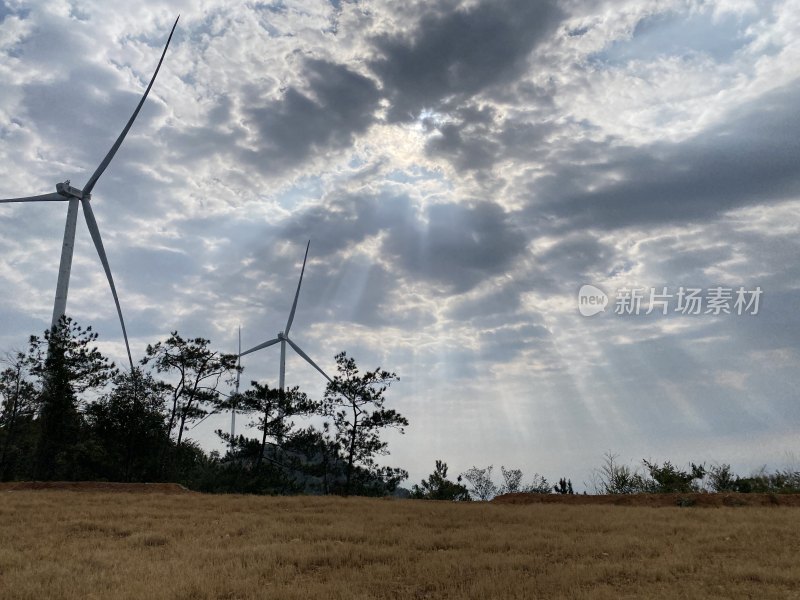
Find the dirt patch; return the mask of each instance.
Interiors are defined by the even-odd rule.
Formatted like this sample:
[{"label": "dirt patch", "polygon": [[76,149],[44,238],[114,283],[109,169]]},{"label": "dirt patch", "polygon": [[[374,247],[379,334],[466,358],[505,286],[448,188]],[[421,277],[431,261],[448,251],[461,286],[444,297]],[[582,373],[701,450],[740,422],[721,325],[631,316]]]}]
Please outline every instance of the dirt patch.
[{"label": "dirt patch", "polygon": [[679,506],[711,507],[764,506],[787,506],[800,507],[800,494],[747,494],[735,493],[641,494],[619,495],[573,495],[516,493],[498,496],[492,502],[500,504],[552,504],[575,505],[608,505],[658,507]]},{"label": "dirt patch", "polygon": [[80,492],[95,492],[99,491],[106,492],[149,493],[172,494],[179,494],[194,493],[178,483],[128,483],[106,482],[34,482],[10,482],[0,483],[0,492],[9,491],[38,490],[66,490]]}]

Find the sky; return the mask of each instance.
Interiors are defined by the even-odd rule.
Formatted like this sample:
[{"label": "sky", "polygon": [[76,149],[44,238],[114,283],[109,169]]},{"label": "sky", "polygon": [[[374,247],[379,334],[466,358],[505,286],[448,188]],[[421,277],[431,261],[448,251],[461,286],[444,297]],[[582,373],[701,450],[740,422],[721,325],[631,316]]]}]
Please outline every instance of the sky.
[{"label": "sky", "polygon": [[[121,300],[135,360],[171,331],[212,340],[213,348],[234,353],[239,324],[245,349],[274,337],[286,324],[307,241],[312,243],[291,337],[328,373],[335,373],[334,355],[344,350],[365,370],[380,366],[399,374],[387,402],[410,420],[405,436],[390,432],[388,464],[407,468],[416,483],[442,458],[454,473],[490,464],[587,484],[608,451],[633,466],[647,459],[731,464],[744,475],[763,465],[781,469],[800,454],[800,262],[800,1],[670,0],[558,1],[505,0],[224,2],[217,0],[127,3],[0,0],[0,198],[50,193],[61,180],[82,188],[123,127],[148,83],[176,15],[181,18],[158,78],[131,132],[93,192],[92,201]],[[50,323],[66,209],[62,203],[0,205],[0,349],[19,348]],[[126,362],[120,326],[100,263],[83,220],[79,219],[67,314],[100,332],[100,348],[120,365]],[[276,346],[243,358],[243,380],[276,383],[279,351]],[[326,383],[307,363],[290,352],[286,379],[319,399]],[[187,434],[209,450],[223,447],[212,431],[229,427],[229,415],[215,415]],[[604,303],[605,311],[583,315],[578,292],[585,285]],[[682,302],[689,289],[701,300],[697,315]]]}]

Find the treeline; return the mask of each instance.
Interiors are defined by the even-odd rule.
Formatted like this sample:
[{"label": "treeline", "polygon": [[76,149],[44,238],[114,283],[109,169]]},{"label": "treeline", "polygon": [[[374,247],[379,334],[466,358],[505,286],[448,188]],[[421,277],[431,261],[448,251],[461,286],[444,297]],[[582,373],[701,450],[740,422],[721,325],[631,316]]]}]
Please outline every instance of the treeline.
[{"label": "treeline", "polygon": [[689,469],[682,469],[667,461],[660,464],[655,461],[642,460],[643,469],[635,469],[619,462],[617,455],[606,453],[602,467],[596,471],[593,486],[598,493],[615,494],[650,493],[727,492],[750,493],[800,493],[800,470],[789,468],[768,473],[765,467],[755,474],[743,477],[734,473],[729,464],[716,464],[708,465],[691,463]]},{"label": "treeline", "polygon": [[[605,454],[602,466],[593,471],[591,481],[583,483],[587,490],[583,494],[638,494],[723,492],[752,493],[800,493],[800,470],[791,468],[769,472],[764,467],[758,473],[744,477],[733,473],[730,464],[716,464],[708,465],[691,463],[688,469],[682,469],[667,461],[662,463],[642,459],[642,467],[636,468],[620,463],[616,454]],[[414,485],[409,494],[410,498],[462,501],[478,500],[487,501],[499,495],[512,493],[547,494],[575,494],[571,479],[561,477],[556,484],[549,483],[545,477],[535,473],[526,484],[521,469],[507,469],[501,465],[502,480],[498,485],[493,478],[493,466],[479,468],[474,466],[458,476],[455,481],[448,479],[448,465],[439,459],[432,474],[418,485]]]},{"label": "treeline", "polygon": [[[563,476],[553,483],[537,473],[526,480],[521,470],[501,466],[499,484],[491,467],[472,467],[451,480],[446,462],[437,459],[433,473],[409,490],[398,486],[409,475],[401,468],[378,466],[376,457],[388,454],[387,444],[380,436],[388,428],[404,431],[409,422],[395,410],[386,407],[386,393],[398,375],[379,368],[361,373],[354,359],[343,353],[336,356],[337,373],[320,399],[312,399],[296,387],[282,391],[254,381],[241,393],[230,393],[240,372],[236,355],[217,352],[205,338],[185,339],[175,331],[167,338],[149,346],[134,372],[118,370],[96,347],[97,334],[65,317],[58,326],[30,339],[26,350],[6,354],[0,374],[0,480],[37,480],[145,482],[174,481],[200,491],[281,494],[395,495],[414,498],[457,501],[488,500],[505,493],[575,494],[572,479]],[[747,477],[735,474],[729,465],[690,464],[689,468],[646,460],[637,468],[619,462],[617,455],[607,454],[589,482],[583,482],[584,493],[607,494],[716,492],[800,493],[800,470],[761,471]],[[216,431],[227,447],[226,453],[204,452],[186,433],[210,415],[235,409],[257,433],[256,438]],[[302,427],[297,422],[321,424]]]},{"label": "treeline", "polygon": [[[30,336],[27,350],[7,354],[0,378],[0,480],[87,480],[137,482],[176,481],[203,492],[294,493],[381,495],[391,493],[408,474],[402,469],[376,465],[375,457],[389,453],[380,433],[389,428],[402,430],[409,423],[402,415],[385,406],[385,393],[398,376],[379,368],[361,373],[354,359],[343,353],[336,356],[337,373],[319,401],[310,398],[296,387],[282,391],[254,381],[242,394],[230,393],[238,372],[236,355],[217,352],[205,338],[185,339],[176,332],[149,347],[134,372],[120,371],[96,347],[97,334],[65,317],[57,326],[40,336]],[[209,415],[234,408],[259,432],[256,438],[216,431],[227,444],[227,453],[205,453],[186,433]],[[316,417],[322,427],[298,427],[295,417]]]}]

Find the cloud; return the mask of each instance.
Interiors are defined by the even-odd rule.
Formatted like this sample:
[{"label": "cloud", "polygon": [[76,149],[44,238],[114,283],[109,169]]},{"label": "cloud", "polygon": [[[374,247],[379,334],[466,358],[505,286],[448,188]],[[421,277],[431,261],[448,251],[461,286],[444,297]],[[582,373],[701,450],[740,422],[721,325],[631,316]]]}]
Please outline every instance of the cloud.
[{"label": "cloud", "polygon": [[379,99],[378,88],[373,80],[342,65],[318,59],[307,59],[303,65],[307,80],[307,92],[294,87],[287,88],[280,99],[262,107],[250,106],[243,109],[249,123],[257,128],[259,143],[257,149],[242,154],[249,162],[260,169],[276,173],[298,165],[314,151],[338,150],[350,146],[356,134],[363,133],[374,121]]},{"label": "cloud", "polygon": [[421,219],[393,225],[389,230],[383,249],[403,271],[408,278],[427,280],[438,293],[452,294],[466,291],[488,278],[498,275],[511,268],[514,260],[525,248],[525,238],[499,206],[487,201],[434,204],[427,207]]},{"label": "cloud", "polygon": [[434,9],[422,14],[416,26],[407,34],[382,34],[373,40],[378,57],[369,62],[370,66],[382,82],[384,92],[391,104],[388,117],[391,122],[417,118],[423,109],[437,109],[473,96],[492,86],[508,82],[524,71],[527,57],[560,20],[561,13],[553,2],[529,2],[525,0],[503,0],[478,3],[470,7],[441,12]]},{"label": "cloud", "polygon": [[800,119],[792,108],[800,99],[800,87],[792,85],[771,93],[733,112],[728,120],[682,142],[649,144],[643,147],[632,147],[612,142],[589,163],[578,166],[573,162],[562,168],[557,166],[552,174],[533,185],[535,199],[532,206],[558,218],[567,218],[571,228],[618,228],[635,225],[702,221],[739,207],[787,200],[800,196],[800,181],[795,158],[800,152]]}]

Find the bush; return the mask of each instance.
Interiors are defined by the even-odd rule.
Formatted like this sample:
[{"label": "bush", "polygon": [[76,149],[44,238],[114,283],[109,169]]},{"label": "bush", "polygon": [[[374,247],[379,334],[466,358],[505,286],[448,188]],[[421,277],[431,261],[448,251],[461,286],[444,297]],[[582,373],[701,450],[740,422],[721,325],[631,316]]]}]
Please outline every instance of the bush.
[{"label": "bush", "polygon": [[649,472],[650,480],[643,479],[641,492],[650,493],[686,493],[699,491],[699,485],[693,482],[702,479],[705,475],[705,468],[691,463],[691,472],[682,471],[667,461],[660,466],[655,462],[643,461]]},{"label": "bush", "polygon": [[447,479],[447,472],[448,468],[447,464],[440,460],[436,460],[435,470],[426,481],[424,478],[419,486],[414,485],[411,494],[411,498],[418,499],[443,500],[454,501],[467,501],[471,500],[470,494],[466,487],[461,484],[461,477],[457,477],[457,482],[453,482]]}]

